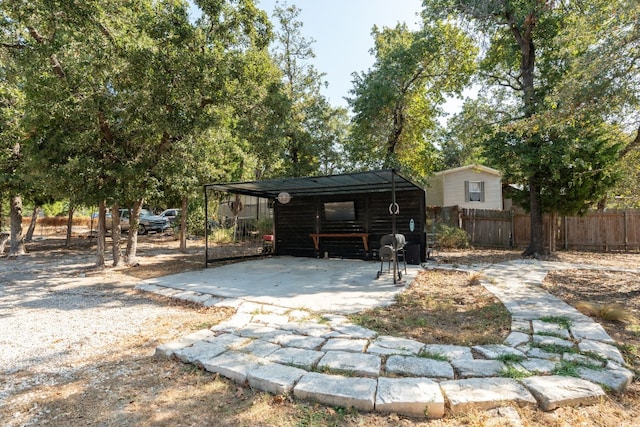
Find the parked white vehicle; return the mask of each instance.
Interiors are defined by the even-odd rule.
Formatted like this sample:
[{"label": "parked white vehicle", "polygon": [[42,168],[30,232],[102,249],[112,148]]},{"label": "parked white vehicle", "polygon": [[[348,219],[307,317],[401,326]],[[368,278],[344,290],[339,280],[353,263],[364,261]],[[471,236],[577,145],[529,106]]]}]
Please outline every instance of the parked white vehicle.
[{"label": "parked white vehicle", "polygon": [[180,213],[180,209],[176,208],[169,208],[171,209],[167,209],[158,215],[167,219],[168,219],[169,223],[172,224],[175,222]]}]

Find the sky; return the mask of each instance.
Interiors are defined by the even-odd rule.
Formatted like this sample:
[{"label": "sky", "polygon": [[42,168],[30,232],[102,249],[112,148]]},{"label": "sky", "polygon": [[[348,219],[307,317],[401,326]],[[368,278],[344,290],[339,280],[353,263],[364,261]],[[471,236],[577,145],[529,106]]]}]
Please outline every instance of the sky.
[{"label": "sky", "polygon": [[[297,19],[303,23],[302,34],[306,39],[313,39],[312,48],[316,56],[311,62],[319,73],[325,73],[324,80],[328,82],[328,88],[323,89],[323,95],[328,98],[332,105],[346,107],[347,103],[343,98],[349,96],[349,91],[352,87],[352,73],[366,71],[373,65],[375,58],[368,52],[374,45],[371,30],[374,25],[380,27],[393,27],[400,22],[406,23],[410,29],[417,30],[419,26],[422,0],[287,0],[286,5],[296,5],[301,11]],[[277,25],[272,15],[277,0],[258,0],[259,7],[266,11],[274,24]]]}]

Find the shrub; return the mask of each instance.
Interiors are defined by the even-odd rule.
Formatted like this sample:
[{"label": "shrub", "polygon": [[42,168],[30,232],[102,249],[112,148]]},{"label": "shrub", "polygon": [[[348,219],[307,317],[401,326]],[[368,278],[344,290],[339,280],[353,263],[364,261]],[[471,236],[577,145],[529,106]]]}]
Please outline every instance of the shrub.
[{"label": "shrub", "polygon": [[216,243],[229,243],[234,241],[234,228],[233,227],[229,228],[219,228],[215,229],[210,232],[210,238],[211,242]]},{"label": "shrub", "polygon": [[204,206],[200,201],[195,200],[189,202],[188,211],[186,220],[187,226],[187,234],[198,236],[204,236],[205,232],[205,211]]},{"label": "shrub", "polygon": [[439,224],[436,234],[436,245],[441,249],[465,249],[470,247],[468,236],[465,231],[459,228],[449,226],[445,224]]},{"label": "shrub", "polygon": [[271,218],[260,218],[256,223],[256,228],[259,234],[260,235],[269,234],[273,234],[273,219]]}]

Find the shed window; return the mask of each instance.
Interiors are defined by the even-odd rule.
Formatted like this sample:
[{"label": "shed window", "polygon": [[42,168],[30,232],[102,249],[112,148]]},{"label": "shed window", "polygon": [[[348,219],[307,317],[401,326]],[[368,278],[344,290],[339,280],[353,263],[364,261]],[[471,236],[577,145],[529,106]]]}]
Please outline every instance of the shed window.
[{"label": "shed window", "polygon": [[484,185],[484,181],[465,181],[465,200],[468,202],[485,202]]}]

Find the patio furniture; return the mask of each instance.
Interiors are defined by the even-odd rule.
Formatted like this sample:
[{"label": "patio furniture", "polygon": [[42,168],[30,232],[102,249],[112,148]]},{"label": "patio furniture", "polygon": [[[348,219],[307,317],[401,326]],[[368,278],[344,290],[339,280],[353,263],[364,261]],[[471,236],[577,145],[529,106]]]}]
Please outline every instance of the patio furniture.
[{"label": "patio furniture", "polygon": [[313,233],[308,235],[313,239],[314,246],[316,251],[319,251],[319,241],[321,237],[336,238],[361,238],[362,240],[365,252],[369,252],[368,241],[369,233]]}]

